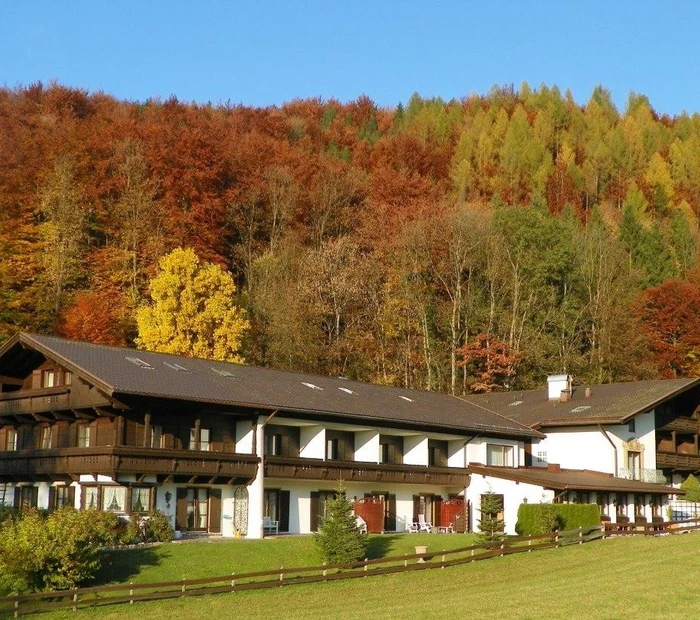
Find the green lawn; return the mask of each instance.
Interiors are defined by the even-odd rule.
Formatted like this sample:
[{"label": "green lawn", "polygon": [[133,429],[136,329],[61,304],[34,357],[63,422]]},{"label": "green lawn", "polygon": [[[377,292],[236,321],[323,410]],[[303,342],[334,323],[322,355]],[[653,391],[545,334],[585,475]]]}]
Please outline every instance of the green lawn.
[{"label": "green lawn", "polygon": [[[700,590],[695,583],[700,565],[700,533],[654,538],[621,538],[483,561],[458,567],[332,583],[294,586],[270,590],[207,596],[159,602],[112,606],[86,612],[53,614],[43,617],[58,618],[79,618],[89,616],[104,618],[193,618],[239,615],[249,618],[431,618],[460,614],[472,617],[565,618],[694,617],[700,613]],[[263,558],[275,564],[315,563],[311,538],[300,537],[274,540],[168,545],[157,549],[160,563],[144,567],[132,580],[144,581],[172,577],[217,574],[224,564],[255,568]],[[403,535],[372,538],[393,553],[410,552],[419,539],[432,550],[464,545],[469,539],[463,536]],[[279,559],[290,550],[296,555],[291,558]]]},{"label": "green lawn", "polygon": [[[97,579],[97,584],[135,582],[152,582],[187,578],[214,577],[237,573],[276,569],[281,566],[290,567],[316,566],[323,562],[315,546],[312,536],[268,537],[263,540],[221,540],[175,543],[151,547],[117,550],[108,553],[104,567]],[[427,545],[430,551],[449,550],[474,544],[478,541],[476,535],[464,534],[440,535],[434,534],[369,535],[368,558],[373,559],[383,557],[415,553],[414,545]]]}]

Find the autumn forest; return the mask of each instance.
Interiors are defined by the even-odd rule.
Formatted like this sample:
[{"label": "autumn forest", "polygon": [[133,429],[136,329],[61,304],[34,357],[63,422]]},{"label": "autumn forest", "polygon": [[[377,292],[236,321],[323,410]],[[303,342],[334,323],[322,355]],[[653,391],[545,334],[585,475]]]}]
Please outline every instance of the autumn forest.
[{"label": "autumn forest", "polygon": [[367,96],[348,103],[308,99],[268,108],[184,103],[176,99],[130,102],[57,84],[0,89],[0,341],[21,329],[119,345],[138,343],[137,310],[145,301],[162,256],[181,246],[230,273],[236,285],[232,294],[248,325],[239,351],[246,363],[454,393],[543,386],[546,374],[569,372],[578,384],[700,375],[700,271],[698,263],[700,200],[700,115],[659,116],[645,96],[631,93],[624,111],[616,108],[607,89],[598,86],[583,106],[555,87],[495,87],[488,93],[451,101],[414,97],[393,109],[379,108]]}]

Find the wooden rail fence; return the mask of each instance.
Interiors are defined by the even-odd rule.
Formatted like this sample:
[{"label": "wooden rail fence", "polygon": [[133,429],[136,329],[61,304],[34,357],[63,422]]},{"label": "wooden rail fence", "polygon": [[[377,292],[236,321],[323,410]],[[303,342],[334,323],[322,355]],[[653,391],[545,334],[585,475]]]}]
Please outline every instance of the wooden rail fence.
[{"label": "wooden rail fence", "polygon": [[[596,526],[561,532],[511,538],[496,542],[479,544],[455,549],[388,557],[349,564],[332,564],[308,567],[280,567],[279,569],[226,575],[217,577],[146,583],[130,583],[10,596],[0,599],[0,616],[15,616],[58,610],[69,610],[115,604],[123,604],[211,594],[263,589],[293,585],[324,582],[449,567],[486,559],[588,542],[610,536],[625,535],[658,535],[664,533],[681,533],[700,529],[700,521],[659,524],[649,524],[645,529],[625,530]],[[667,526],[662,532],[658,527]]]}]

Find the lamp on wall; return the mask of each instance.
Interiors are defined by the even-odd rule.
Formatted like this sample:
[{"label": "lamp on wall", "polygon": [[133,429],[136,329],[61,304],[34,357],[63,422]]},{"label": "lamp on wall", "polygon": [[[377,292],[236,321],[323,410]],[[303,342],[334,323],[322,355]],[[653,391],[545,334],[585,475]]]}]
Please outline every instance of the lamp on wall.
[{"label": "lamp on wall", "polygon": [[168,490],[165,494],[166,505],[169,510],[170,508],[170,501],[172,497],[172,493],[169,491]]}]

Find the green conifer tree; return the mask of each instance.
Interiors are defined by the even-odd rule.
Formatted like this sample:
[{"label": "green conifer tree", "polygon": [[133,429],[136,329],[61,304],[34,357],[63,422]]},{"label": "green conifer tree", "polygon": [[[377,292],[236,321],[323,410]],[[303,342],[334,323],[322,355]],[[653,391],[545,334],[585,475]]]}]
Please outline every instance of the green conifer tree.
[{"label": "green conifer tree", "polygon": [[358,527],[356,516],[353,510],[353,504],[347,499],[344,488],[340,479],[334,498],[326,502],[327,516],[320,530],[315,536],[315,541],[325,561],[334,564],[344,564],[357,561],[365,557],[367,546],[367,537]]}]

